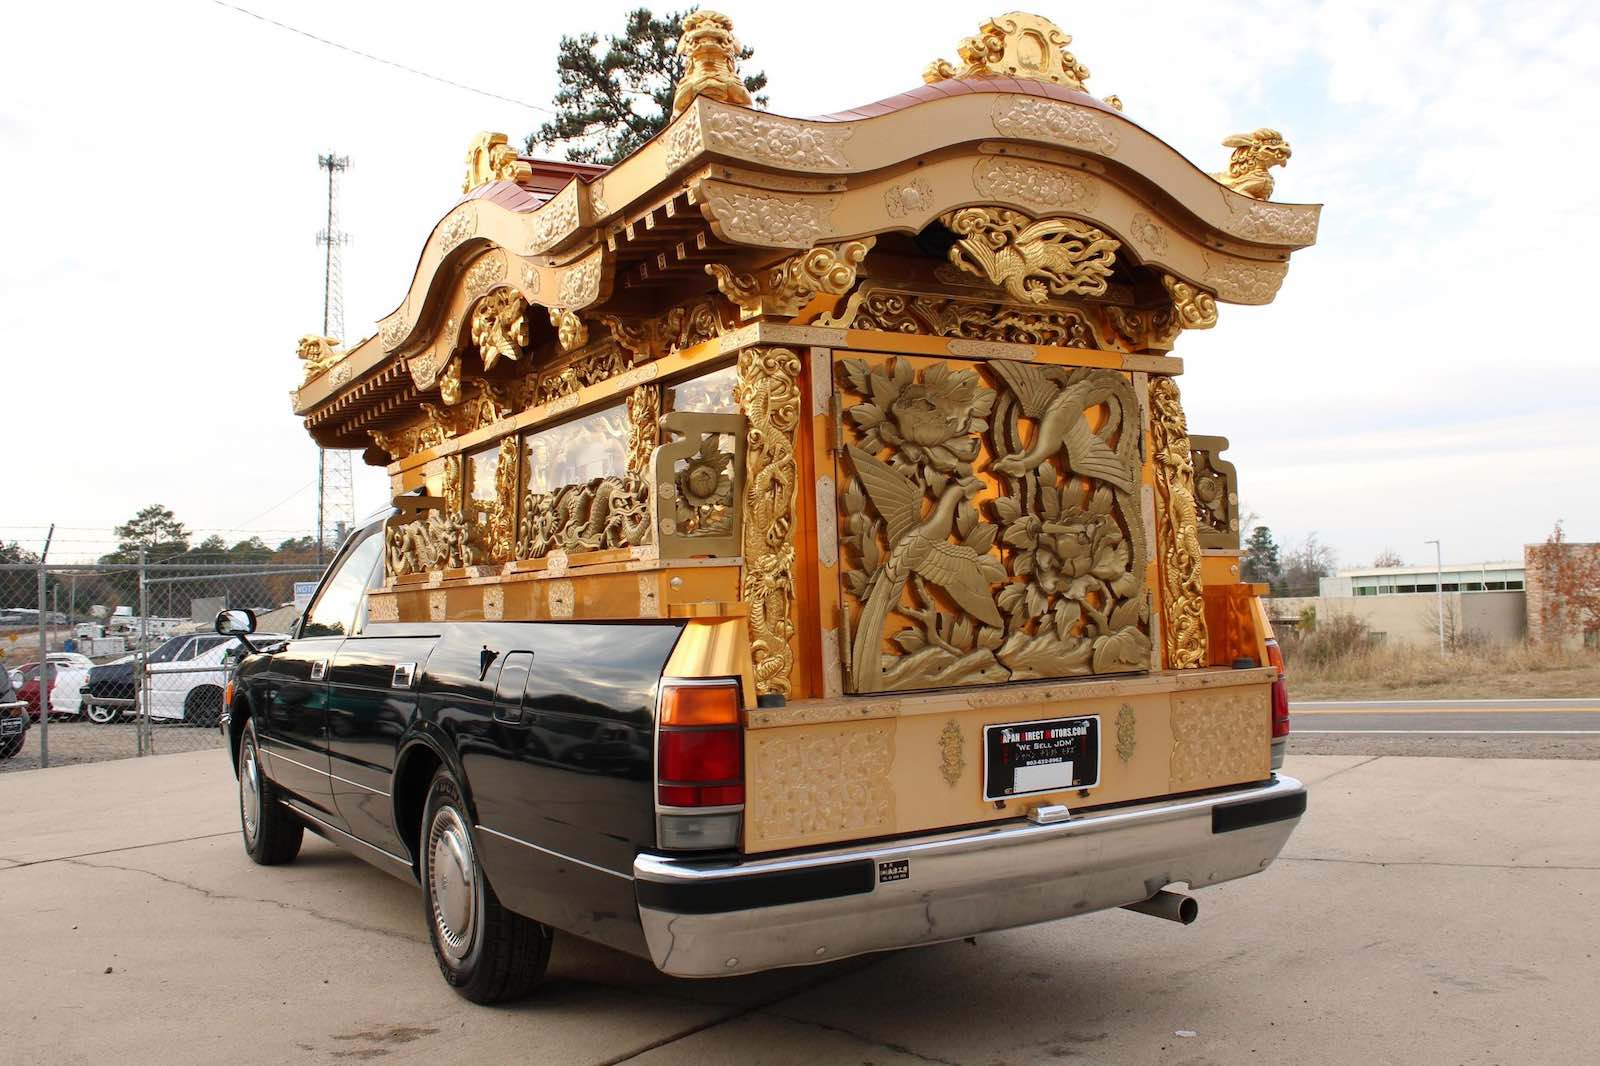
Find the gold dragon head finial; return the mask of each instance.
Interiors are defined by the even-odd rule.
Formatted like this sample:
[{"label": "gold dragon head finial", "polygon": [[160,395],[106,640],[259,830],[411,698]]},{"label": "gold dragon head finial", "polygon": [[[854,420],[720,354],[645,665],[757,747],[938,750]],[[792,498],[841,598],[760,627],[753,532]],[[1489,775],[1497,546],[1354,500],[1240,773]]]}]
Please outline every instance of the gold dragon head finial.
[{"label": "gold dragon head finial", "polygon": [[304,382],[308,382],[338,362],[346,353],[339,348],[340,341],[335,338],[309,334],[301,337],[297,343],[297,356],[304,364]]},{"label": "gold dragon head finial", "polygon": [[695,97],[703,95],[726,103],[750,106],[752,98],[738,75],[737,67],[740,45],[733,35],[733,22],[728,16],[710,10],[696,10],[684,20],[676,52],[687,59],[687,67],[674,92],[673,117],[681,114]]},{"label": "gold dragon head finial", "polygon": [[1052,22],[1039,16],[1022,12],[1012,12],[990,19],[982,24],[978,34],[962,41],[958,47],[958,55],[965,65],[959,68],[943,59],[936,60],[924,72],[924,82],[981,77],[1009,77],[1050,82],[1081,91],[1090,72],[1066,48],[1073,39]]},{"label": "gold dragon head finial", "polygon": [[518,158],[505,133],[482,131],[475,137],[466,155],[467,170],[462,187],[462,193],[468,193],[492,181],[523,181],[532,177],[531,164]]},{"label": "gold dragon head finial", "polygon": [[1249,134],[1235,134],[1224,139],[1220,144],[1233,149],[1226,171],[1212,175],[1221,184],[1244,195],[1263,200],[1270,198],[1274,187],[1274,179],[1269,168],[1285,166],[1292,154],[1291,147],[1277,130],[1260,128]]}]

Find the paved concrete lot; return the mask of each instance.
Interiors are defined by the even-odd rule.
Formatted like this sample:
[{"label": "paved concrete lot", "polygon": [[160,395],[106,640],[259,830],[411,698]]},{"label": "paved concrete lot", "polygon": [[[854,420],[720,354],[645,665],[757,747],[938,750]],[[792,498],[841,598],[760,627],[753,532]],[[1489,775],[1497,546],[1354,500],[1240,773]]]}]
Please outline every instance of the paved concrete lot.
[{"label": "paved concrete lot", "polygon": [[31,1063],[484,1062],[688,1064],[932,1062],[1003,1066],[1058,1062],[1173,1063],[1574,1063],[1595,1045],[1592,1022],[1600,961],[1592,907],[1600,891],[1600,762],[1347,756],[1292,757],[1289,769],[1313,785],[1310,811],[1282,861],[1261,876],[1200,891],[1201,920],[1188,928],[1121,911],[935,947],[726,982],[698,983],[662,978],[646,963],[568,939],[558,941],[546,991],[515,1008],[483,1009],[462,1002],[440,982],[424,934],[417,891],[310,836],[297,864],[268,870],[250,864],[236,835],[232,777],[218,752],[200,752],[0,776],[0,1060]]},{"label": "paved concrete lot", "polygon": [[[51,767],[133,757],[138,754],[137,724],[131,720],[102,725],[79,719],[55,720],[49,724],[49,750]],[[160,720],[151,723],[149,739],[154,754],[167,754],[205,749],[221,749],[223,743],[218,729]],[[28,732],[23,746],[12,758],[0,763],[0,775],[40,767],[40,726],[35,722]]]}]

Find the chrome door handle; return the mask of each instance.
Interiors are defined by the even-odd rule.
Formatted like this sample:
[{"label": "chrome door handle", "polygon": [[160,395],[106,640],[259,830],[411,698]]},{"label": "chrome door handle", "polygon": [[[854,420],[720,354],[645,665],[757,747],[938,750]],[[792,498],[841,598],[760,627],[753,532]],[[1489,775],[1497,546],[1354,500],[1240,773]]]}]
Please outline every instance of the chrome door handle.
[{"label": "chrome door handle", "polygon": [[394,665],[391,686],[395,689],[404,689],[408,690],[413,687],[417,664],[413,662],[405,662]]},{"label": "chrome door handle", "polygon": [[311,665],[310,677],[314,682],[325,679],[328,663],[326,659],[319,659],[313,661]]}]

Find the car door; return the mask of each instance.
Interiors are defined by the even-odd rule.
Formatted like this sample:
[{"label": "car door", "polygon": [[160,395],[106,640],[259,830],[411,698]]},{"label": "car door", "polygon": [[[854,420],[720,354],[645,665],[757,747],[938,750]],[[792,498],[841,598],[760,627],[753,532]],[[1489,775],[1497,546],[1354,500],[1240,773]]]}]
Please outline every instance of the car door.
[{"label": "car door", "polygon": [[189,668],[197,651],[199,638],[191,637],[178,646],[177,650],[165,661],[158,662],[153,660],[148,663],[150,704],[147,715],[153,719],[181,719],[183,715],[183,683],[188,675],[177,672]]},{"label": "car door", "polygon": [[[331,780],[336,805],[351,834],[394,855],[405,856],[406,846],[395,829],[391,785],[399,740],[417,712],[417,684],[440,631],[436,623],[371,622],[366,615],[366,597],[364,593],[357,611],[354,631],[337,650],[329,670],[330,686],[327,711]],[[367,582],[367,592],[384,584],[384,561],[380,551]]]},{"label": "car door", "polygon": [[328,666],[353,628],[357,609],[382,540],[367,532],[354,535],[326,573],[294,637],[273,657],[264,679],[268,691],[264,720],[258,727],[258,736],[272,779],[308,806],[316,817],[343,829],[332,791],[327,742]]}]

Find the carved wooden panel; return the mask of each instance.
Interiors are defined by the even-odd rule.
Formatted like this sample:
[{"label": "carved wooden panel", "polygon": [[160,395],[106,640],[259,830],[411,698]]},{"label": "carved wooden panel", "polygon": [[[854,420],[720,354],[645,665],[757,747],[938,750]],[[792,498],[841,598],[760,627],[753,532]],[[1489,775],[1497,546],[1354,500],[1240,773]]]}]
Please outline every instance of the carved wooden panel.
[{"label": "carved wooden panel", "polygon": [[875,356],[839,359],[835,372],[844,418],[839,460],[841,571],[845,601],[846,691],[868,692],[1148,670],[1150,657],[1145,534],[1139,502],[1139,411],[1129,378],[1121,372],[993,360],[963,368],[946,360]]},{"label": "carved wooden panel", "polygon": [[749,757],[753,767],[748,832],[752,843],[869,836],[894,830],[895,806],[891,772],[895,758],[893,723],[871,722],[764,731],[751,734]]},{"label": "carved wooden panel", "polygon": [[1202,548],[1239,549],[1241,537],[1237,475],[1233,464],[1219,457],[1228,446],[1227,437],[1191,435],[1189,441],[1193,458],[1198,537]]},{"label": "carved wooden panel", "polygon": [[740,553],[739,491],[744,477],[745,420],[741,415],[696,413],[678,410],[659,419],[666,442],[654,450],[652,507],[661,557],[734,556]]},{"label": "carved wooden panel", "polygon": [[1231,688],[1208,692],[1178,693],[1172,697],[1171,725],[1172,745],[1169,788],[1176,792],[1265,777],[1270,761],[1270,695],[1266,685],[1244,688]]}]

